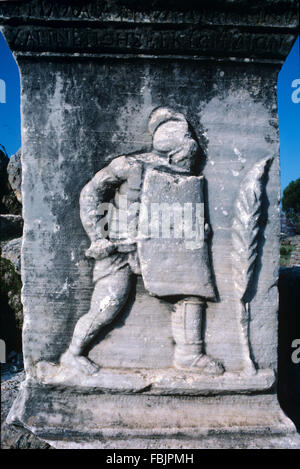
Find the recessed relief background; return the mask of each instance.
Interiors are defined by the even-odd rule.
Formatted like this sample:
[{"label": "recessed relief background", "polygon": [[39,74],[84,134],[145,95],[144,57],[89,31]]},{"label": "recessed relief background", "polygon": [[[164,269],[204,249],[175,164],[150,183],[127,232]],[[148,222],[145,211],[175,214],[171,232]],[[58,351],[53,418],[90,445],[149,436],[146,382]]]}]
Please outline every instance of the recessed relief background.
[{"label": "recessed relief background", "polygon": [[[232,268],[232,230],[236,203],[245,177],[255,164],[265,158],[272,158],[277,150],[277,130],[272,123],[275,110],[273,90],[268,90],[265,105],[257,101],[259,79],[249,65],[243,76],[245,85],[242,91],[238,87],[238,77],[227,80],[227,69],[225,65],[215,70],[190,63],[123,63],[120,69],[117,61],[109,64],[94,64],[93,75],[84,64],[45,64],[43,68],[37,67],[35,62],[23,63],[24,73],[24,107],[26,111],[24,125],[25,152],[30,151],[30,159],[24,157],[24,185],[29,188],[34,184],[35,192],[25,191],[32,210],[26,214],[31,221],[25,229],[24,255],[28,268],[25,273],[23,298],[37,320],[30,323],[30,340],[26,341],[27,327],[25,327],[25,348],[32,351],[31,360],[36,363],[42,360],[57,363],[70,344],[77,321],[89,311],[94,286],[93,279],[94,260],[84,257],[90,241],[81,223],[79,200],[82,189],[97,173],[119,155],[132,155],[151,152],[152,138],[147,124],[154,108],[166,107],[184,115],[189,123],[202,152],[196,174],[203,172],[205,179],[203,186],[206,217],[211,230],[209,260],[217,297],[208,303],[204,323],[206,353],[222,363],[226,370],[239,370],[244,368],[242,357],[244,346],[240,330],[239,299],[236,295]],[[174,351],[171,323],[170,304],[163,299],[151,298],[139,280],[136,296],[144,307],[138,311],[132,297],[115,323],[117,327],[108,327],[106,335],[93,343],[89,358],[101,366],[158,367],[172,366]],[[260,266],[256,282],[256,292],[267,301],[266,306],[254,296],[251,302],[251,321],[249,326],[252,354],[258,368],[274,368],[277,325],[267,326],[266,316],[273,314],[271,304],[277,302],[277,292],[274,283],[278,263],[272,256],[272,241],[279,231],[277,199],[279,192],[273,181],[279,177],[277,160],[273,162],[269,170],[270,177],[262,205],[266,206],[268,198],[277,201],[267,209],[268,222],[261,229],[265,232],[264,255],[269,256],[269,261]],[[40,99],[48,104],[40,116],[43,123],[42,129],[37,129],[37,122],[30,110]],[[26,79],[28,67],[33,73],[35,66],[37,78],[34,87],[32,81]],[[38,340],[33,348],[32,336],[35,327]],[[30,160],[34,159],[39,170],[37,175]],[[41,152],[31,151],[32,145],[37,145]],[[33,282],[37,284],[34,293],[31,288]],[[40,157],[46,149],[48,157]],[[160,263],[158,255],[154,262]],[[30,270],[30,265],[39,266]]]}]

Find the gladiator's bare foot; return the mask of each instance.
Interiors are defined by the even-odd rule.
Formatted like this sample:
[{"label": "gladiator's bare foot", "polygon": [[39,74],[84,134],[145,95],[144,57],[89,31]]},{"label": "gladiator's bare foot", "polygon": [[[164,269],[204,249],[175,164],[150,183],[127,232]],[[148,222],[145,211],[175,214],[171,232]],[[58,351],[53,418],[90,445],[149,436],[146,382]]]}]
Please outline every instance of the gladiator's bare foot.
[{"label": "gladiator's bare foot", "polygon": [[212,358],[208,355],[204,354],[201,354],[192,358],[181,360],[179,362],[175,362],[175,367],[183,369],[187,369],[191,371],[198,371],[204,374],[215,375],[220,375],[224,373],[224,368],[222,364]]},{"label": "gladiator's bare foot", "polygon": [[79,355],[75,355],[70,352],[70,350],[67,350],[62,356],[60,361],[61,365],[65,366],[66,367],[76,369],[83,373],[87,375],[92,375],[98,372],[100,367],[86,357]]}]

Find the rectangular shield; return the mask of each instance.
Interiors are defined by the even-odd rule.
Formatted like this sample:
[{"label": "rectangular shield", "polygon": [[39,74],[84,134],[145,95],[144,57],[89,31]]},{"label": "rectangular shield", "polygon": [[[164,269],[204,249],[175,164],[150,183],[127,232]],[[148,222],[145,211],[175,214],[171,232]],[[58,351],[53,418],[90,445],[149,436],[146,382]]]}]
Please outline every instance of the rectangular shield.
[{"label": "rectangular shield", "polygon": [[192,176],[150,168],[146,170],[143,186],[139,222],[138,250],[142,275],[146,289],[153,295],[161,297],[172,296],[194,296],[212,300],[215,299],[214,287],[212,280],[208,247],[205,237],[204,176]]}]

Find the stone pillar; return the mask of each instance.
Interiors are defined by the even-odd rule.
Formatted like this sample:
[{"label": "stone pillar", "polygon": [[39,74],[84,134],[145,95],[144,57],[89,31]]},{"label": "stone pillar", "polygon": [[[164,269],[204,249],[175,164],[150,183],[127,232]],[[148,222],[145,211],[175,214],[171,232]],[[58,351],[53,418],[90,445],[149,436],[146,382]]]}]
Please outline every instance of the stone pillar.
[{"label": "stone pillar", "polygon": [[[24,234],[22,249],[22,269],[24,317],[23,341],[26,378],[9,416],[9,422],[21,424],[57,448],[253,448],[292,448],[300,445],[294,426],[279,407],[276,393],[278,288],[280,213],[279,145],[276,88],[278,73],[297,35],[297,1],[285,0],[259,2],[216,0],[205,2],[158,2],[100,1],[70,2],[35,0],[24,2],[0,2],[0,26],[21,70],[22,155]],[[200,184],[205,200],[205,241],[194,260],[189,250],[189,268],[182,245],[137,241],[137,251],[125,245],[99,266],[100,244],[90,246],[91,234],[85,229],[85,215],[92,217],[88,207],[80,202],[84,187],[97,190],[97,197],[108,188],[113,198],[119,180],[130,200],[160,203],[176,192],[182,181],[187,184]],[[198,294],[205,304],[205,317],[198,321],[203,330],[205,358],[221,364],[215,374],[206,367],[174,367],[174,345],[171,316],[177,302]],[[110,311],[111,319],[103,328],[98,315],[99,331],[83,357],[100,367],[96,373],[70,367],[61,358],[68,350],[77,321],[96,307],[108,311],[97,295],[108,290],[108,302],[118,302],[120,311]],[[180,132],[183,128],[187,139],[202,150],[193,176],[182,166]],[[146,188],[142,178],[147,165],[172,174],[170,193],[163,174],[161,186]],[[187,187],[178,200],[187,204],[189,192]],[[115,277],[116,262],[125,262]],[[163,136],[154,133],[165,124]],[[161,108],[152,124],[154,109]],[[137,194],[147,191],[146,199]],[[156,290],[146,287],[152,282]],[[200,275],[197,289],[198,262]]]}]

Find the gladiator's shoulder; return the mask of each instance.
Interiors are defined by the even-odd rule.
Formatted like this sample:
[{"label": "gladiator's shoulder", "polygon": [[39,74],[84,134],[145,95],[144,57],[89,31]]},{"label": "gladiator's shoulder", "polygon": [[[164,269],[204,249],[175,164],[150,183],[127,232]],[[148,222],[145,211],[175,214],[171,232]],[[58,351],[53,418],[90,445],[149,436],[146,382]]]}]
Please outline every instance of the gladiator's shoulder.
[{"label": "gladiator's shoulder", "polygon": [[128,157],[125,155],[121,155],[116,157],[112,160],[108,166],[109,170],[113,176],[117,179],[122,179],[122,180],[126,179],[130,170],[131,164]]},{"label": "gladiator's shoulder", "polygon": [[133,170],[141,170],[142,166],[149,164],[152,160],[154,156],[150,153],[138,153],[140,154],[121,155],[114,158],[109,165],[109,168],[115,177],[123,179],[127,179]]}]

